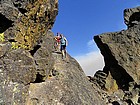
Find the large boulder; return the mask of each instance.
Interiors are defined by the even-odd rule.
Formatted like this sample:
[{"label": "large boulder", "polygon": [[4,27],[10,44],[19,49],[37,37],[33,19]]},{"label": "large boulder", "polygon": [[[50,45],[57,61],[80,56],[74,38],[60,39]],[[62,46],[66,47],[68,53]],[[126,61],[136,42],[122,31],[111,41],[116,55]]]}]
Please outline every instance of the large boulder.
[{"label": "large boulder", "polygon": [[46,35],[48,29],[51,29],[54,23],[56,16],[58,13],[58,0],[1,0],[0,3],[0,19],[1,23],[0,27],[0,33],[3,33],[4,31],[5,39],[5,40],[9,41],[15,45],[17,47],[21,47],[27,49],[32,49],[37,42],[41,35]]},{"label": "large boulder", "polygon": [[54,35],[53,34],[50,30],[51,29],[53,25],[58,12],[58,1],[56,0],[1,0],[0,3],[0,22],[1,20],[0,29],[0,104],[5,105],[15,104],[16,105],[25,105],[29,91],[30,82],[31,83],[37,83],[44,82],[48,76],[54,64],[52,55],[53,47],[53,39]]},{"label": "large boulder", "polygon": [[112,93],[117,92],[117,94],[121,91],[118,89],[121,89],[124,93],[122,94],[124,94],[123,98],[119,99],[128,103],[129,104],[137,104],[139,103],[138,100],[140,89],[139,90],[140,82],[140,17],[140,7],[135,7],[137,8],[133,8],[124,10],[124,18],[125,22],[128,27],[128,29],[127,30],[123,30],[119,32],[104,33],[100,35],[94,36],[94,39],[102,54],[104,58],[105,64],[105,65],[102,72],[106,73],[107,75],[106,80],[105,78],[106,83],[104,85],[104,89],[105,87],[108,92],[112,91]]}]

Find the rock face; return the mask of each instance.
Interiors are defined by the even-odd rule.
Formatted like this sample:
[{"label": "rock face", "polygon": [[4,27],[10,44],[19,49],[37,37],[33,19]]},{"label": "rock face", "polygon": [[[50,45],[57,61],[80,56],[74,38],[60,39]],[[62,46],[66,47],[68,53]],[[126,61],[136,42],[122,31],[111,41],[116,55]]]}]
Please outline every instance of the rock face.
[{"label": "rock face", "polygon": [[60,52],[55,52],[54,45],[54,36],[51,30],[58,12],[58,0],[2,0],[0,2],[0,22],[1,20],[0,29],[0,105],[110,105],[136,105],[140,104],[140,37],[140,7],[129,9],[124,10],[124,20],[129,29],[118,32],[106,33],[94,37],[94,39],[100,49],[102,54],[104,57],[105,65],[104,69],[99,71],[95,73],[94,77],[87,78],[83,71],[75,59],[73,59],[68,53],[66,59],[62,59],[62,56]]},{"label": "rock face", "polygon": [[17,0],[1,0],[0,11],[1,11],[0,15],[1,17],[0,19],[2,23],[1,24],[1,28],[0,32],[3,33],[4,31],[6,40],[13,42],[14,47],[21,47],[27,49],[32,49],[32,47],[36,45],[38,40],[40,37],[41,36],[46,34],[48,29],[51,29],[55,20],[55,18],[58,12],[57,13],[58,5],[57,0]]},{"label": "rock face", "polygon": [[138,8],[126,9],[124,11],[124,21],[127,26],[130,27],[134,26],[135,24],[139,24],[140,20],[140,14],[139,10],[140,12],[140,7],[136,7]]},{"label": "rock face", "polygon": [[47,78],[45,82],[41,83],[31,83],[29,89],[30,94],[29,94],[27,102],[27,105],[95,105],[102,104],[102,102],[99,96],[92,87],[78,63],[72,58],[69,55],[67,60],[62,60],[61,55],[62,54],[54,53],[53,54],[54,59],[55,59],[53,68],[50,73],[49,77]]},{"label": "rock face", "polygon": [[[117,102],[121,105],[129,104],[130,105],[136,105],[140,104],[139,99],[140,101],[140,87],[139,89],[140,85],[140,7],[136,7],[138,8],[133,8],[124,10],[124,18],[125,22],[128,27],[128,29],[127,30],[123,30],[119,32],[105,33],[94,37],[94,39],[101,52],[104,57],[105,65],[102,72],[107,74],[107,76],[102,80],[106,81],[106,83],[103,83],[99,86],[104,86],[108,93],[111,92],[116,92],[116,94],[120,93],[120,95],[115,95],[120,98],[116,99],[113,100]],[[99,74],[98,78],[99,77],[100,78],[100,74],[96,73],[95,77]],[[115,105],[119,105],[117,104],[112,104]],[[122,95],[121,97],[119,96]],[[117,101],[120,100],[122,101]],[[127,103],[122,103],[125,102]]]},{"label": "rock face", "polygon": [[81,68],[77,62],[72,58],[68,55],[67,60],[62,60],[61,53],[54,52],[54,36],[50,29],[51,29],[53,25],[58,12],[58,0],[0,0],[0,22],[1,20],[0,29],[0,105],[102,105],[103,101],[101,100],[99,96],[94,89]]}]

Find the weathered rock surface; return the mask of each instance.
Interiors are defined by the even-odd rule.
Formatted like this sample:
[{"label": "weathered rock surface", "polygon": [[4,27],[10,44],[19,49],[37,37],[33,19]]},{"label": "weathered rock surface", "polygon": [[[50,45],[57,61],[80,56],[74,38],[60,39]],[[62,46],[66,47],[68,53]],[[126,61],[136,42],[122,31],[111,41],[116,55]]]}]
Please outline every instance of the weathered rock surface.
[{"label": "weathered rock surface", "polygon": [[0,22],[1,20],[0,29],[0,105],[103,105],[103,102],[95,89],[94,89],[81,68],[77,62],[72,58],[68,55],[67,59],[62,60],[61,53],[54,52],[54,36],[50,29],[53,25],[58,11],[58,0],[0,0]]},{"label": "weathered rock surface", "polygon": [[37,1],[31,0],[1,0],[0,3],[0,22],[1,20],[0,29],[0,83],[1,87],[0,91],[0,104],[3,105],[9,105],[13,104],[18,105],[25,105],[29,92],[28,90],[31,82],[32,83],[33,83],[45,81],[48,76],[50,71],[54,64],[51,51],[53,50],[53,33],[49,32],[48,30],[52,27],[56,17],[58,10],[58,1],[56,0],[35,0]]},{"label": "weathered rock surface", "polygon": [[55,20],[55,18],[58,12],[58,1],[56,0],[1,0],[0,3],[0,16],[1,26],[0,32],[5,34],[5,39],[13,43],[16,47],[20,47],[28,49],[32,49],[33,46],[37,44],[37,42],[40,37],[41,36],[46,34],[49,28],[50,30],[53,25]]},{"label": "weathered rock surface", "polygon": [[30,84],[29,90],[29,94],[30,93],[27,101],[27,105],[50,105],[99,105],[103,104],[99,96],[92,87],[90,83],[91,82],[88,82],[87,78],[79,65],[74,59],[69,56],[68,57],[66,60],[62,60],[61,55],[62,54],[54,53],[53,52],[53,56],[55,60],[55,62],[52,71],[51,71],[49,76],[46,80],[45,82],[39,83],[35,83]]},{"label": "weathered rock surface", "polygon": [[54,36],[51,30],[58,12],[58,0],[0,0],[0,22],[1,20],[0,29],[0,105],[110,105],[136,105],[140,104],[140,43],[139,45],[140,39],[140,7],[129,9],[124,10],[124,20],[129,29],[118,32],[106,33],[94,37],[94,39],[100,49],[103,56],[104,56],[105,66],[103,70],[96,72],[94,77],[87,78],[78,63],[73,58],[68,55],[66,59],[61,59],[61,52],[54,52]]},{"label": "weathered rock surface", "polygon": [[[140,7],[136,7],[138,8],[133,8],[124,10],[124,20],[128,28],[127,30],[123,30],[119,32],[106,33],[96,36],[94,36],[94,39],[102,54],[104,56],[105,66],[103,69],[102,73],[96,73],[95,77],[91,79],[93,83],[98,80],[99,81],[95,83],[98,83],[102,89],[106,90],[107,94],[105,99],[107,99],[108,103],[112,103],[113,105],[136,105],[140,104],[139,100],[140,98],[140,49]],[[104,73],[108,76],[106,76],[102,77],[103,72]],[[113,104],[113,103],[114,101],[118,103],[118,104]],[[101,81],[106,81],[106,83],[102,82],[98,82]],[[94,78],[97,77],[97,76],[100,78]],[[117,97],[118,98],[113,98],[113,97]],[[110,97],[109,99],[106,97]]]},{"label": "weathered rock surface", "polygon": [[135,24],[139,24],[140,20],[140,14],[139,10],[140,12],[140,7],[136,7],[138,8],[125,9],[124,12],[124,21],[127,26],[130,27],[134,26]]}]

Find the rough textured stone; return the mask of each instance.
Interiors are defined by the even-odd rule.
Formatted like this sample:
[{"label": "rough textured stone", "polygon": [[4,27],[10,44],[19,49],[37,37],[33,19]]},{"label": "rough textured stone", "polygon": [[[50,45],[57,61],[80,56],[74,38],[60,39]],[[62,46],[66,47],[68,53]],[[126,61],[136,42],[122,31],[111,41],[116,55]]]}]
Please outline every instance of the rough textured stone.
[{"label": "rough textured stone", "polygon": [[[140,73],[139,75],[140,59],[140,55],[139,57],[140,52],[139,37],[140,37],[139,32],[140,32],[139,27],[140,29],[139,25],[137,26],[136,26],[124,31],[124,30],[120,32],[112,33],[108,33],[100,35],[102,36],[97,36],[96,35],[95,40],[97,44],[101,50],[101,52],[103,55],[105,59],[105,64],[104,71],[106,72],[110,71],[114,78],[117,80],[119,87],[123,88],[127,88],[128,83],[134,81],[137,83],[139,83]],[[124,87],[121,86],[125,85],[124,86]]]},{"label": "rough textured stone", "polygon": [[125,9],[124,12],[124,21],[127,26],[130,27],[134,26],[135,24],[139,24],[140,20],[140,7],[138,7],[136,8]]},{"label": "rough textured stone", "polygon": [[[69,56],[68,57],[66,60],[62,60],[61,55],[62,54],[53,53],[53,58],[54,56],[55,61],[52,72],[51,72],[49,77],[46,80],[46,82],[31,84],[29,90],[29,97],[27,101],[27,105],[34,105],[33,103],[40,105],[44,104],[45,105],[95,105],[102,104],[102,102],[99,96],[93,89],[90,83],[87,79],[84,73],[79,65],[74,59]],[[54,74],[53,75],[54,70],[58,72]]]},{"label": "rough textured stone", "polygon": [[[28,90],[31,83],[37,83],[44,82],[48,76],[50,72],[53,67],[54,62],[53,60],[52,53],[51,53],[53,48],[52,43],[53,45],[53,35],[51,32],[47,32],[49,33],[41,38],[40,39],[41,43],[37,45],[32,49],[34,50],[25,50],[20,48],[14,49],[8,48],[4,55],[1,57],[0,62],[0,70],[1,75],[0,77],[1,83],[2,99],[1,104],[16,104],[25,105],[26,100],[29,93],[29,91]],[[10,98],[13,97],[12,99]]]},{"label": "rough textured stone", "polygon": [[73,58],[68,55],[66,59],[62,59],[61,53],[54,53],[54,36],[51,30],[58,12],[58,0],[0,0],[0,22],[1,20],[0,29],[0,105],[98,105],[96,104],[102,105],[103,102],[98,94],[94,89],[81,68],[77,62]]},{"label": "rough textured stone", "polygon": [[[119,32],[105,33],[102,34],[97,36],[94,36],[94,39],[101,52],[104,57],[105,65],[102,72],[106,73],[107,74],[105,86],[107,94],[105,97],[106,101],[107,99],[109,101],[106,103],[111,103],[114,105],[117,103],[119,103],[121,105],[139,105],[138,100],[140,96],[139,94],[140,90],[140,64],[140,17],[140,7],[135,7],[137,8],[125,9],[124,12],[124,19],[127,26],[128,24],[128,28],[127,30],[123,30]],[[115,94],[119,94],[120,92],[120,96]],[[113,97],[117,97],[118,98],[113,98]],[[109,97],[111,98],[106,98]],[[122,98],[121,96],[122,94]]]},{"label": "rough textured stone", "polygon": [[106,81],[107,75],[106,73],[100,70],[96,72],[93,79],[95,82],[95,83],[99,84],[99,85],[102,89],[105,88]]},{"label": "rough textured stone", "polygon": [[69,55],[68,54],[67,59],[62,59],[62,54],[54,51],[54,36],[51,30],[58,12],[58,0],[0,0],[0,22],[1,20],[0,29],[0,104],[3,105],[110,105],[138,105],[140,102],[140,58],[140,43],[139,45],[140,37],[140,13],[140,7],[129,9],[124,10],[124,19],[127,26],[128,24],[128,29],[119,32],[105,33],[94,37],[94,39],[100,49],[105,61],[105,65],[104,69],[97,72],[94,77],[87,78],[79,65],[76,60]]},{"label": "rough textured stone", "polygon": [[5,34],[5,39],[13,43],[15,46],[20,47],[27,49],[32,49],[33,46],[37,44],[37,42],[41,35],[46,35],[47,31],[53,26],[55,19],[56,16],[58,12],[58,1],[56,0],[16,0],[2,0],[0,3],[0,19],[2,22],[0,31],[1,33],[4,32]]},{"label": "rough textured stone", "polygon": [[0,3],[0,22],[1,20],[0,29],[0,92],[0,104],[3,105],[25,105],[29,92],[28,90],[31,82],[32,83],[37,83],[45,81],[49,74],[54,64],[52,55],[53,47],[53,34],[50,30],[53,25],[54,22],[58,11],[58,1],[56,0],[35,0],[37,1],[31,0],[1,0]]}]

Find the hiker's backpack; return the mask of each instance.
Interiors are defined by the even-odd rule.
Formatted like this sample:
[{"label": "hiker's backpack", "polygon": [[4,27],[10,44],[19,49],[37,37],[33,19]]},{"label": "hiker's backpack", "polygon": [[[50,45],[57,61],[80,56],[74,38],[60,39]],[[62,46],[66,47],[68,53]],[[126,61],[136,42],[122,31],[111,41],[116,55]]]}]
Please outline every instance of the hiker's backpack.
[{"label": "hiker's backpack", "polygon": [[61,39],[61,45],[66,45],[66,40],[63,36]]}]

